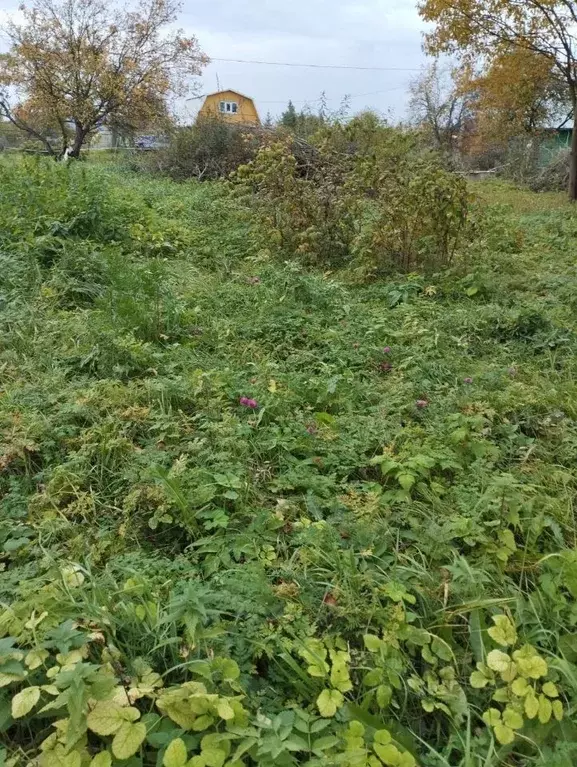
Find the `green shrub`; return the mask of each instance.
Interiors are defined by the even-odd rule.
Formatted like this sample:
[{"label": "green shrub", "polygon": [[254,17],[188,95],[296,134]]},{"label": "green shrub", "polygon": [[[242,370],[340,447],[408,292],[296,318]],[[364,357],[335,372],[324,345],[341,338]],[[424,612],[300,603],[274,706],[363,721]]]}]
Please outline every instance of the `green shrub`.
[{"label": "green shrub", "polygon": [[415,151],[411,137],[365,119],[344,128],[338,125],[324,129],[317,137],[317,143],[304,158],[290,140],[280,141],[260,149],[255,159],[234,174],[233,182],[239,194],[253,196],[267,236],[287,255],[299,258],[306,262],[330,267],[347,265],[371,273],[415,270],[432,271],[449,266],[466,235],[469,200],[465,181],[444,169],[440,160],[432,155],[424,156]]}]

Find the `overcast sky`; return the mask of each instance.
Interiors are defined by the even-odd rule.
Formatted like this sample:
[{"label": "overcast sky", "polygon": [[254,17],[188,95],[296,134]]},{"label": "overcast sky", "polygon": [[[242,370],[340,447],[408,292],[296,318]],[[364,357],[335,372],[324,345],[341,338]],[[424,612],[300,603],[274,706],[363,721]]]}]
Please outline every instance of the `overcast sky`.
[{"label": "overcast sky", "polygon": [[[205,69],[200,83],[201,93],[215,92],[218,86],[233,89],[253,97],[263,120],[269,110],[273,116],[283,111],[290,98],[298,109],[308,103],[314,110],[322,91],[326,93],[330,108],[336,109],[345,95],[351,95],[351,111],[355,112],[367,107],[400,119],[404,116],[408,84],[425,61],[421,48],[423,26],[416,9],[416,0],[264,0],[184,0],[180,23],[188,33],[196,34],[202,48],[214,61]],[[287,67],[223,62],[215,59],[243,59],[280,62],[405,69],[414,71],[370,71]],[[0,0],[0,23],[8,11],[15,11],[20,0]],[[188,103],[191,116],[196,113],[201,100]]]},{"label": "overcast sky", "polygon": [[[258,0],[212,0],[208,2],[184,0],[182,21],[187,30],[195,33],[202,47],[211,58],[245,59],[281,62],[391,68],[419,70],[425,59],[421,49],[423,25],[416,10],[416,0]],[[313,109],[321,93],[325,91],[331,108],[337,108],[345,94],[351,95],[352,112],[368,106],[386,114],[390,111],[402,118],[406,103],[407,84],[418,72],[404,71],[367,71],[295,68],[222,62],[214,60],[204,71],[202,93],[217,91],[217,77],[221,87],[235,89],[254,98],[263,119],[268,111],[275,115],[282,111],[290,98],[298,108],[308,102]]]}]

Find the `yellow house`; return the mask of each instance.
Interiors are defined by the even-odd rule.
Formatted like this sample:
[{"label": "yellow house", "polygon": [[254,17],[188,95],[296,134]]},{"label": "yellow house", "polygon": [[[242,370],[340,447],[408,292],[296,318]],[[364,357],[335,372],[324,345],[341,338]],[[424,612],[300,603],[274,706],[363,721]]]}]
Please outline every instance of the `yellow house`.
[{"label": "yellow house", "polygon": [[223,90],[207,95],[203,105],[199,113],[199,117],[218,117],[232,123],[252,125],[260,125],[260,119],[253,100],[251,98],[232,90]]}]

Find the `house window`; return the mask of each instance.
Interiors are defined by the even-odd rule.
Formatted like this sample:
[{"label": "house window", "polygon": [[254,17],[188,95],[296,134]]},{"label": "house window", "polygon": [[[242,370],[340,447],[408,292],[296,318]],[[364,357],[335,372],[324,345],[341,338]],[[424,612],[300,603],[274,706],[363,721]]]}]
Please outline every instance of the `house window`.
[{"label": "house window", "polygon": [[238,111],[238,102],[222,101],[219,104],[219,109],[221,113],[226,114],[236,114]]}]

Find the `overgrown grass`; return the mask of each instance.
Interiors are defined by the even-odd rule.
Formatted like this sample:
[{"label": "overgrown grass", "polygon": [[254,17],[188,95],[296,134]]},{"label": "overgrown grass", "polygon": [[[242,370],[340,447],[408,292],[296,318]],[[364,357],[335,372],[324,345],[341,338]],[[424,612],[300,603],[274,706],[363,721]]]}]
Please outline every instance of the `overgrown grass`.
[{"label": "overgrown grass", "polygon": [[[244,211],[217,186],[147,180],[107,167],[63,166],[31,160],[0,165],[0,285],[1,561],[0,730],[10,764],[30,762],[44,740],[41,767],[77,767],[105,748],[116,730],[100,725],[86,713],[112,694],[147,726],[130,763],[184,767],[165,747],[179,737],[195,765],[408,765],[444,766],[573,765],[577,757],[575,706],[577,698],[577,572],[574,469],[577,458],[576,214],[553,195],[539,196],[489,182],[475,187],[485,200],[507,204],[487,212],[494,224],[469,273],[404,276],[364,287],[277,260]],[[541,709],[534,714],[494,652],[512,653],[526,644],[547,665],[534,675],[519,655],[514,674],[530,686]],[[196,678],[220,701],[205,699],[188,724],[162,696]],[[22,717],[10,704],[15,693],[33,687],[39,697]],[[560,698],[543,693],[545,680],[556,683]],[[550,701],[559,699],[564,720],[556,722]],[[115,762],[128,754],[112,742]],[[56,732],[49,719],[69,722]]]}]

